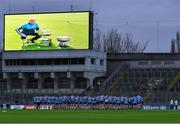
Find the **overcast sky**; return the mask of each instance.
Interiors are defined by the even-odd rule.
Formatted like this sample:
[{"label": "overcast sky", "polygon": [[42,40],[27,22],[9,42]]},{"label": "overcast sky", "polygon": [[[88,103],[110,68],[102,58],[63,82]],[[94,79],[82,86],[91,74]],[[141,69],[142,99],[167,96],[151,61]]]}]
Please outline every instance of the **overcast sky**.
[{"label": "overcast sky", "polygon": [[105,31],[109,30],[112,28],[116,28],[122,33],[127,33],[125,32],[131,33],[135,40],[141,42],[142,45],[146,41],[150,41],[146,50],[146,52],[170,52],[170,42],[173,37],[175,37],[175,32],[180,30],[180,0],[1,0],[0,7],[0,14],[1,12],[0,21],[0,39],[2,42],[3,32],[2,34],[3,28],[3,18],[2,13],[30,13],[34,11],[36,12],[59,11],[69,11],[72,4],[74,10],[88,10],[92,9],[97,13],[95,16],[95,28],[99,28],[100,30]]}]

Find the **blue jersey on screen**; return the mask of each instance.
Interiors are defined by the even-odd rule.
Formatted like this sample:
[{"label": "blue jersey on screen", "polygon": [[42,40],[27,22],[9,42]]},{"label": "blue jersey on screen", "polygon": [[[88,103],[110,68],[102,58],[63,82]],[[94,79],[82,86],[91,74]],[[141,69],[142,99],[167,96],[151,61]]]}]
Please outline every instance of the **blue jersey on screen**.
[{"label": "blue jersey on screen", "polygon": [[39,30],[39,27],[37,23],[32,24],[28,23],[27,23],[23,25],[19,28],[18,27],[18,31],[22,33],[27,35],[30,34],[34,34],[35,32],[35,30]]}]

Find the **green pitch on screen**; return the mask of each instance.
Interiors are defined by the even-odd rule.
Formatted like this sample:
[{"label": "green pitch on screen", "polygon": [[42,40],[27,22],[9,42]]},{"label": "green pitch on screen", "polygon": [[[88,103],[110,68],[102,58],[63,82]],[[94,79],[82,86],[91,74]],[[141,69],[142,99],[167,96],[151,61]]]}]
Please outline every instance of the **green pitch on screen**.
[{"label": "green pitch on screen", "polygon": [[[89,47],[89,12],[77,12],[75,13],[66,13],[36,14],[29,14],[9,15],[5,15],[5,34],[4,49],[5,51],[32,50],[51,50],[72,49],[88,49]],[[23,24],[28,23],[28,20],[32,17],[36,19],[36,22],[39,26],[40,30],[52,30],[53,32],[51,36],[48,37],[52,39],[52,45],[50,46],[40,46],[38,45],[38,41],[39,40],[35,41],[36,45],[30,46],[23,46],[23,42],[20,37],[20,35],[14,30],[22,26]],[[58,41],[55,39],[59,36],[69,36],[70,39],[68,47],[59,47],[58,45]],[[29,38],[30,40],[31,36],[29,36],[28,35],[27,39]]]}]

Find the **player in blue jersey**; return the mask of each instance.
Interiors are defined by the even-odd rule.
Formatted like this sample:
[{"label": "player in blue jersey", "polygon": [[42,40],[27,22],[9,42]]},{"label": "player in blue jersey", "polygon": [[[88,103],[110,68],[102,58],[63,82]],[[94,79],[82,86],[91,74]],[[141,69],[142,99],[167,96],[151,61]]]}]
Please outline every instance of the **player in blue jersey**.
[{"label": "player in blue jersey", "polygon": [[30,18],[28,23],[27,23],[16,29],[16,32],[20,35],[22,40],[25,40],[26,39],[28,35],[35,36],[31,39],[29,40],[33,43],[35,43],[33,42],[41,37],[36,31],[39,31],[40,29],[37,23],[36,24],[36,19],[34,18]]},{"label": "player in blue jersey", "polygon": [[143,99],[139,94],[137,97],[136,95],[137,102],[137,106],[140,110],[141,107],[141,104],[143,100]]},{"label": "player in blue jersey", "polygon": [[137,107],[138,101],[136,97],[133,97],[133,99],[132,106],[133,104],[133,109],[137,109]]},{"label": "player in blue jersey", "polygon": [[121,96],[120,99],[121,104],[120,108],[123,109],[125,108],[124,101],[124,96]]},{"label": "player in blue jersey", "polygon": [[134,101],[134,97],[130,97],[129,100],[129,108],[132,109],[133,109]]},{"label": "player in blue jersey", "polygon": [[125,109],[128,109],[129,107],[129,98],[128,97],[124,97],[124,103]]}]

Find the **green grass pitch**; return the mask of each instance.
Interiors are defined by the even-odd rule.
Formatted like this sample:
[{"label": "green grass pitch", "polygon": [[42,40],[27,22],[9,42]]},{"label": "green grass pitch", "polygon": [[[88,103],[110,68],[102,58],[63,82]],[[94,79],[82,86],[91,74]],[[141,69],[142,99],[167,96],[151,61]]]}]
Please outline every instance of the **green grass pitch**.
[{"label": "green grass pitch", "polygon": [[[31,14],[11,15],[6,15],[5,18],[5,36],[4,49],[5,51],[28,50],[50,50],[71,49],[88,49],[89,47],[89,13],[87,12],[79,12],[77,13],[66,13],[36,14]],[[23,47],[23,43],[19,36],[16,32],[15,29],[19,28],[21,26],[26,23],[28,23],[29,18],[33,18],[31,17],[36,18],[36,22],[39,26],[41,30],[52,30],[53,32],[51,36],[50,37],[52,40],[53,45],[51,46],[45,47],[47,46],[41,46],[41,47],[37,45],[35,46],[29,46]],[[56,39],[57,36],[67,36],[71,37],[69,43],[70,47],[64,48],[58,47],[58,42]],[[28,39],[32,37],[28,36]],[[35,42],[38,44],[38,41]]]},{"label": "green grass pitch", "polygon": [[0,110],[0,123],[180,123],[180,111],[173,111],[159,110],[161,111],[155,110],[124,110],[120,111],[114,110],[6,110],[6,112],[3,112],[3,110]]}]

